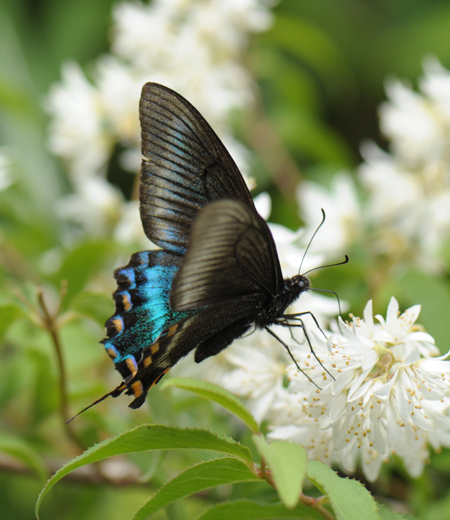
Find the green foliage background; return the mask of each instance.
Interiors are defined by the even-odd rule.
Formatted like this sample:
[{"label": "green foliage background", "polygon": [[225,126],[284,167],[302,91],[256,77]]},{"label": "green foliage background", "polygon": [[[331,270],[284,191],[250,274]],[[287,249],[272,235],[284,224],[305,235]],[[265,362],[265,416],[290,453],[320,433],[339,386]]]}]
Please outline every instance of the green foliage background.
[{"label": "green foliage background", "polygon": [[[70,409],[73,413],[117,384],[117,376],[98,342],[103,336],[103,324],[114,308],[109,295],[86,292],[87,282],[109,275],[113,292],[112,268],[123,265],[132,251],[118,245],[111,236],[79,243],[76,248],[64,248],[61,266],[52,272],[46,267],[51,258],[45,253],[61,246],[62,223],[55,217],[55,202],[71,188],[60,163],[46,149],[47,117],[41,107],[51,84],[60,79],[60,66],[67,59],[77,60],[89,74],[89,65],[98,55],[108,51],[112,1],[108,0],[2,0],[0,7],[0,144],[12,150],[14,184],[0,196],[0,451],[0,518],[17,520],[34,519],[34,504],[48,473],[79,453],[79,447],[67,432],[60,415],[59,370],[48,331],[38,327],[36,285],[42,285],[50,308],[56,307],[61,279],[68,280],[68,293],[63,305],[66,322],[61,329],[62,348],[68,371]],[[421,60],[428,54],[435,54],[446,68],[450,67],[448,32],[450,25],[450,5],[445,0],[429,1],[284,0],[276,6],[274,28],[254,38],[245,60],[260,85],[261,105],[269,124],[304,176],[326,183],[337,170],[354,168],[360,160],[358,148],[361,141],[369,137],[386,146],[378,130],[377,107],[384,98],[383,82],[390,74],[413,81],[421,74]],[[142,453],[129,459],[144,472],[150,484],[117,487],[62,480],[42,506],[41,518],[113,520],[127,518],[148,498],[148,493],[188,466],[211,457],[206,454],[182,452],[167,454],[163,464],[159,453]],[[104,403],[73,425],[76,436],[85,447],[144,422],[206,428],[250,443],[249,436],[233,418],[196,396],[155,388],[143,410],[129,411],[126,398]],[[379,481],[368,489],[400,508],[426,520],[445,518],[450,515],[449,475],[450,455],[442,452],[419,480],[412,481],[395,461],[384,468]],[[402,278],[387,280],[377,296],[379,311],[384,312],[386,301],[394,293],[403,305],[422,303],[421,321],[445,352],[448,348],[446,318],[450,310],[449,280],[408,272]],[[254,173],[258,180],[258,191],[269,190],[273,200],[272,219],[295,229],[300,223],[294,201],[285,197],[287,186],[301,178],[273,178],[259,153],[262,149],[251,113],[236,120],[236,130],[257,156]],[[355,252],[353,265],[323,275],[319,285],[336,289],[342,298],[350,301],[353,312],[360,313],[369,293],[364,281],[371,261]],[[154,518],[193,518],[207,506],[228,498],[268,499],[266,486],[242,483],[232,489],[220,488],[171,506]],[[116,181],[126,187],[126,177],[119,174]],[[24,294],[30,305],[18,298],[17,293]]]}]

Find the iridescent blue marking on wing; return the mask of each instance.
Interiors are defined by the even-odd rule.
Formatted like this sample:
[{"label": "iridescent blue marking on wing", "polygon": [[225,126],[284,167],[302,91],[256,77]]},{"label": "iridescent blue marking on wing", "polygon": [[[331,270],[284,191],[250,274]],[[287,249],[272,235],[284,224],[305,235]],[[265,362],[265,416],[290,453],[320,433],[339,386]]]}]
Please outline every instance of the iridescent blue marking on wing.
[{"label": "iridescent blue marking on wing", "polygon": [[153,344],[166,329],[178,322],[193,314],[193,312],[173,312],[170,306],[169,299],[173,279],[179,268],[181,257],[164,251],[150,251],[133,254],[128,265],[115,271],[115,277],[118,283],[118,287],[113,296],[116,306],[116,313],[106,322],[107,336],[103,341],[106,350],[115,363],[117,368],[125,379],[130,375],[130,364],[125,363],[131,354],[138,363],[143,350]]}]

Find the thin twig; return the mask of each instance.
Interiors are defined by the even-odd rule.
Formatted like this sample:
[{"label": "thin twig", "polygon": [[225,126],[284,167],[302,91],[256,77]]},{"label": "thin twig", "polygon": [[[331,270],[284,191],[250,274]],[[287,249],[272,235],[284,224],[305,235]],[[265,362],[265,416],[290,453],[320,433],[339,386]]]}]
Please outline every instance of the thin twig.
[{"label": "thin twig", "polygon": [[76,434],[71,424],[65,423],[71,418],[68,405],[67,382],[67,376],[58,328],[59,330],[58,316],[61,310],[64,297],[67,291],[67,283],[61,283],[60,300],[57,311],[53,314],[51,314],[45,302],[42,287],[38,288],[37,293],[39,305],[42,312],[42,319],[44,328],[49,332],[56,354],[59,373],[60,412],[67,433],[71,439],[82,452],[86,448]]},{"label": "thin twig", "polygon": [[335,516],[322,505],[323,503],[328,502],[328,498],[326,496],[322,496],[317,498],[308,496],[302,494],[300,501],[305,505],[314,509],[318,512],[327,520],[335,520]]}]

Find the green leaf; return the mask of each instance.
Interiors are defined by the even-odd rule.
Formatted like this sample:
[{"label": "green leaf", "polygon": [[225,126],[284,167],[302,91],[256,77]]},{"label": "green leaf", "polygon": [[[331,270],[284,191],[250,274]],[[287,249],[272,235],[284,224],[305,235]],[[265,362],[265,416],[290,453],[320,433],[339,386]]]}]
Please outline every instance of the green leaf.
[{"label": "green leaf", "polygon": [[[337,92],[341,93],[352,83],[353,73],[345,55],[341,51],[339,47],[323,29],[302,18],[277,14],[276,21],[271,30],[262,35],[262,40],[283,50],[287,51],[297,57],[301,63],[306,63],[321,76],[330,96],[336,96]],[[326,85],[331,83],[332,87]]]},{"label": "green leaf", "polygon": [[263,437],[254,435],[253,439],[258,450],[261,455],[269,465],[278,494],[284,505],[290,509],[294,508],[299,502],[303,482],[305,477],[307,464],[307,457],[304,448],[298,444],[285,441],[275,441],[268,444]]},{"label": "green leaf", "polygon": [[227,457],[227,458],[218,459],[204,462],[188,469],[183,472],[162,487],[136,514],[133,520],[143,520],[162,508],[179,499],[195,493],[221,485],[247,481],[258,481],[262,480],[249,470],[246,464],[236,459]]},{"label": "green leaf", "polygon": [[302,504],[297,505],[294,509],[287,509],[283,504],[265,504],[248,500],[239,500],[220,504],[209,509],[195,520],[228,520],[232,519],[245,520],[262,520],[292,518],[302,520],[323,520],[323,516],[313,509]]},{"label": "green leaf", "polygon": [[88,291],[82,291],[75,296],[72,301],[72,310],[82,316],[90,318],[97,322],[102,328],[107,318],[113,314],[114,310],[113,301],[111,297],[100,293],[96,293]]},{"label": "green leaf", "polygon": [[35,474],[44,479],[48,477],[48,472],[43,462],[31,446],[22,439],[1,433],[0,436],[0,451],[6,453],[20,461],[33,471]]},{"label": "green leaf", "polygon": [[216,451],[231,455],[251,466],[253,462],[249,449],[226,437],[221,438],[214,434],[204,430],[192,430],[156,425],[143,425],[125,433],[104,441],[88,449],[81,455],[71,461],[62,468],[49,480],[39,496],[36,506],[36,517],[43,499],[51,488],[63,477],[72,471],[84,465],[118,455],[137,452],[156,450],[167,450],[196,449]]},{"label": "green leaf", "polygon": [[405,516],[401,514],[396,513],[391,510],[386,506],[383,504],[377,503],[379,515],[380,515],[381,520],[405,520]]},{"label": "green leaf", "polygon": [[0,342],[2,341],[9,327],[18,319],[25,315],[24,311],[17,305],[11,304],[0,305]]},{"label": "green leaf", "polygon": [[329,498],[333,510],[338,520],[380,520],[375,501],[365,487],[358,481],[347,478],[341,478],[330,468],[324,464],[316,461],[313,461],[308,464],[307,477],[319,490]]},{"label": "green leaf", "polygon": [[190,391],[194,393],[217,403],[242,420],[250,429],[254,433],[258,433],[259,429],[258,425],[253,417],[238,398],[223,388],[211,383],[190,378],[173,378],[164,382],[162,388],[173,386]]}]

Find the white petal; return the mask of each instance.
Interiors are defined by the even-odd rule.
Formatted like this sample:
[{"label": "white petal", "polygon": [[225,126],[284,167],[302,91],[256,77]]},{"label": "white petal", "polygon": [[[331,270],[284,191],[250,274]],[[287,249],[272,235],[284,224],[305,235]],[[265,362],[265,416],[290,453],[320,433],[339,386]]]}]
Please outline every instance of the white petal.
[{"label": "white petal", "polygon": [[362,369],[365,370],[369,370],[369,372],[378,361],[379,357],[377,353],[374,349],[371,349],[364,357],[362,363]]},{"label": "white petal", "polygon": [[397,323],[398,318],[399,306],[398,302],[395,297],[392,297],[389,303],[386,316],[386,326],[390,329],[392,329]]},{"label": "white petal", "polygon": [[391,401],[388,401],[386,405],[387,434],[387,440],[389,447],[394,446],[400,437],[401,433],[401,429],[397,422],[397,412]]},{"label": "white petal", "polygon": [[374,324],[373,319],[373,307],[372,300],[369,300],[366,305],[364,309],[363,315],[364,317],[364,322],[371,328],[373,328]]},{"label": "white petal", "polygon": [[396,382],[398,375],[398,371],[396,371],[392,377],[390,381],[383,385],[378,388],[377,389],[375,393],[376,396],[382,398],[382,399],[386,399],[389,395],[393,387]]},{"label": "white petal", "polygon": [[332,404],[329,415],[331,422],[336,421],[344,412],[346,410],[347,402],[346,396],[344,394],[340,393],[332,400]]},{"label": "white petal", "polygon": [[413,348],[406,358],[404,362],[405,365],[407,366],[411,365],[416,362],[420,359],[420,353],[418,349],[417,348]]}]

